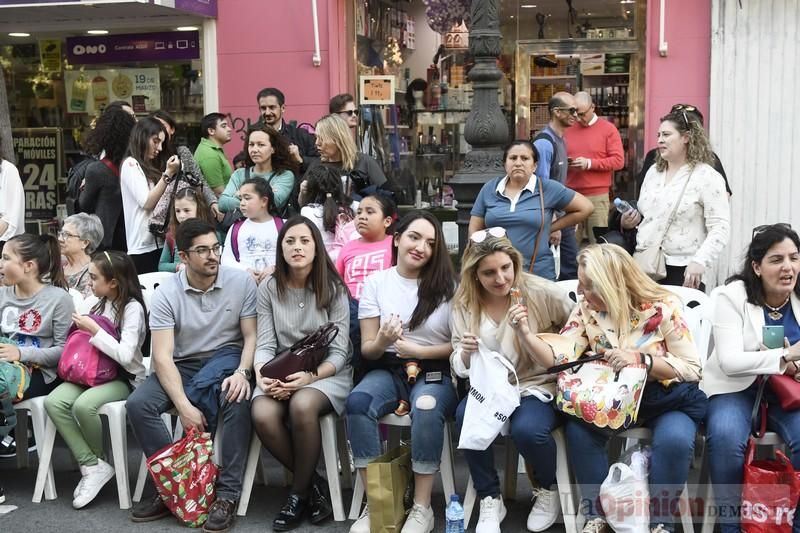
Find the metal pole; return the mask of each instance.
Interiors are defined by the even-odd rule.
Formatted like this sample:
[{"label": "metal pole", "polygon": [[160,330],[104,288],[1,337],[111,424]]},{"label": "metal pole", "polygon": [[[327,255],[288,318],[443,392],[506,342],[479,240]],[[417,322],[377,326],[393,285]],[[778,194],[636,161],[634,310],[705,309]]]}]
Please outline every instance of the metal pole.
[{"label": "metal pole", "polygon": [[463,165],[451,181],[458,204],[457,223],[459,227],[459,252],[463,252],[467,241],[467,230],[472,206],[477,195],[484,183],[490,179],[505,174],[502,159],[502,147],[508,142],[509,128],[498,101],[498,88],[502,73],[498,68],[496,62],[501,50],[501,34],[499,26],[499,0],[472,0],[469,45],[475,64],[467,76],[473,87],[473,104],[466,121],[464,137],[473,149],[466,155]]}]

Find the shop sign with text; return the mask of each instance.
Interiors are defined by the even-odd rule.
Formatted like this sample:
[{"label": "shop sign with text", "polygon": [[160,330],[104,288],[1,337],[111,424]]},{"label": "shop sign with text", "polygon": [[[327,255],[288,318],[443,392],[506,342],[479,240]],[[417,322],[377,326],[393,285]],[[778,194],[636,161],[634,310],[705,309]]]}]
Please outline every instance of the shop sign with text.
[{"label": "shop sign with text", "polygon": [[110,102],[121,100],[129,102],[136,113],[148,113],[161,108],[159,68],[132,68],[130,69],[113,69],[70,71],[65,72],[65,83],[67,107],[67,113],[85,113],[94,114],[100,111]]},{"label": "shop sign with text", "polygon": [[27,128],[27,129],[12,129],[14,151],[25,194],[26,220],[50,219],[56,217],[56,208],[58,201],[58,180],[61,175],[62,131],[58,128]]},{"label": "shop sign with text", "polygon": [[186,32],[164,32],[140,34],[132,34],[70,37],[66,39],[66,53],[69,63],[75,65],[117,62],[159,61],[199,59],[200,55],[199,32],[195,31]]}]

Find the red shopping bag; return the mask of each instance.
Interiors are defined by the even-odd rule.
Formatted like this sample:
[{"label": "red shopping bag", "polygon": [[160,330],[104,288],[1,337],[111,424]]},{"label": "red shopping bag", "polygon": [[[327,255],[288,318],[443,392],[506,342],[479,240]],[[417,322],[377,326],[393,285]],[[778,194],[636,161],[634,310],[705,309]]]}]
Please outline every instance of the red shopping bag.
[{"label": "red shopping bag", "polygon": [[209,433],[198,433],[192,428],[185,437],[178,441],[165,447],[148,458],[147,465],[158,491],[166,505],[177,518],[190,527],[201,527],[208,518],[208,511],[215,499],[215,484],[219,470],[212,460],[212,441]]},{"label": "red shopping bag", "polygon": [[787,456],[779,450],[775,450],[776,459],[766,460],[754,460],[755,442],[751,438],[745,457],[741,515],[741,527],[745,533],[791,533],[795,510],[800,494],[800,472],[796,472]]}]

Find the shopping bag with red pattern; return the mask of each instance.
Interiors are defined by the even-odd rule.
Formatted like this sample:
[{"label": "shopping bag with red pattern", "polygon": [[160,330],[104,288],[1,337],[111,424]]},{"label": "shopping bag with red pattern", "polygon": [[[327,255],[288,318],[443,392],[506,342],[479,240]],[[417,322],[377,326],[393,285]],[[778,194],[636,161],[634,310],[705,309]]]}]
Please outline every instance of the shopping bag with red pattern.
[{"label": "shopping bag with red pattern", "polygon": [[744,533],[792,533],[797,503],[800,496],[800,472],[795,471],[789,458],[779,450],[775,450],[775,459],[755,460],[755,441],[750,439],[745,457],[741,515],[741,528]]},{"label": "shopping bag with red pattern", "polygon": [[157,489],[165,504],[176,517],[189,527],[201,527],[208,518],[208,512],[215,499],[215,484],[219,470],[212,460],[213,452],[210,433],[199,433],[192,428],[184,438],[165,447],[148,458],[147,465]]}]

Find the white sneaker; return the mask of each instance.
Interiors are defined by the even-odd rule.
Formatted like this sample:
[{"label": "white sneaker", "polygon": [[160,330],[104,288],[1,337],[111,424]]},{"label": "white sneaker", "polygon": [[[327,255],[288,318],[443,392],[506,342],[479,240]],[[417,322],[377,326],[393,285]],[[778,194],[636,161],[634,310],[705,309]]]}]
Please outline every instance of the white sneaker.
[{"label": "white sneaker", "polygon": [[582,533],[607,533],[610,529],[606,521],[602,518],[597,517],[591,520],[587,521],[582,530]]},{"label": "white sneaker", "polygon": [[401,533],[431,533],[434,528],[434,514],[431,507],[424,507],[415,503],[414,504],[402,528]]},{"label": "white sneaker", "polygon": [[556,521],[560,513],[560,500],[557,490],[548,490],[541,488],[534,488],[533,493],[534,503],[527,520],[527,529],[532,532],[541,532],[551,527]]},{"label": "white sneaker", "polygon": [[370,533],[370,525],[369,512],[368,505],[365,505],[360,516],[352,525],[348,533]]},{"label": "white sneaker", "polygon": [[501,533],[500,524],[506,516],[506,509],[503,502],[502,497],[493,498],[487,495],[480,503],[480,512],[478,522],[476,526],[475,533]]},{"label": "white sneaker", "polygon": [[85,478],[88,474],[87,467],[79,465],[79,469],[82,477],[74,490],[73,495],[73,500],[77,497],[80,492]]},{"label": "white sneaker", "polygon": [[100,459],[98,459],[97,465],[89,466],[85,467],[87,473],[83,477],[78,488],[80,489],[73,501],[73,506],[76,510],[82,508],[88,504],[94,499],[105,484],[114,477],[115,473],[114,469],[111,465]]}]

